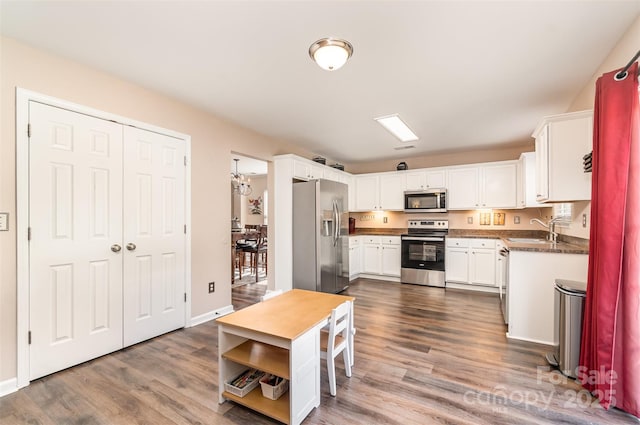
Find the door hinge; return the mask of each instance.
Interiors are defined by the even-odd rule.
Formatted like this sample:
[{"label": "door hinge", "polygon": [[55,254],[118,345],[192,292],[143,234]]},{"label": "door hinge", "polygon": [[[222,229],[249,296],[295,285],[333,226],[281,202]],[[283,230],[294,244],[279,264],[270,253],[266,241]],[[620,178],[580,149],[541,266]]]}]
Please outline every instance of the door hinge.
[{"label": "door hinge", "polygon": [[187,166],[187,158],[188,157],[184,156],[184,166]]},{"label": "door hinge", "polygon": [[32,234],[31,229],[31,227],[28,227],[28,241],[32,240],[31,239]]},{"label": "door hinge", "polygon": [[28,123],[27,128],[27,135],[29,139],[31,136],[31,125],[32,124]]},{"label": "door hinge", "polygon": [[188,233],[187,232],[187,226],[185,223],[184,228],[184,234]]},{"label": "door hinge", "polygon": [[30,345],[32,342],[32,335],[31,331],[28,331],[28,344]]},{"label": "door hinge", "polygon": [[186,304],[187,300],[187,295],[185,291],[184,296],[184,301]]}]

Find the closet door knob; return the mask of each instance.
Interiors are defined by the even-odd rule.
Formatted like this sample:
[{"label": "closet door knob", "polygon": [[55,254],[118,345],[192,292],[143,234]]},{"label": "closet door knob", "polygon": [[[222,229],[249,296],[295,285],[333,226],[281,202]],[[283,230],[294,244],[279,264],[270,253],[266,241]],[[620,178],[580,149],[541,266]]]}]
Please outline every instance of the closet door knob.
[{"label": "closet door knob", "polygon": [[120,251],[122,249],[120,245],[116,244],[115,244],[113,245],[112,245],[110,249],[114,252],[116,253]]},{"label": "closet door knob", "polygon": [[132,251],[134,251],[136,249],[136,245],[133,243],[128,243],[126,246],[127,250]]}]

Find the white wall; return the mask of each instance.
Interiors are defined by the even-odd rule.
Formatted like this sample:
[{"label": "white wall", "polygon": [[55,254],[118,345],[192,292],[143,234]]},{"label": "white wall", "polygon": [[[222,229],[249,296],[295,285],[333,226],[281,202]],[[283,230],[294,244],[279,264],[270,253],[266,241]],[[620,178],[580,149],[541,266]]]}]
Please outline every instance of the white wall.
[{"label": "white wall", "polygon": [[[247,196],[242,196],[236,195],[236,198],[240,198],[239,201],[241,212],[241,224],[244,228],[244,224],[255,225],[259,225],[264,224],[264,211],[265,207],[264,200],[264,193],[267,189],[267,176],[252,176],[251,181],[252,193]],[[248,201],[257,199],[259,196],[262,200],[262,214],[253,214],[251,205]]]},{"label": "white wall", "polygon": [[[269,162],[275,154],[293,153],[312,158],[312,153],[261,135],[179,101],[83,65],[28,46],[9,38],[1,37],[0,43],[0,211],[9,213],[9,231],[0,233],[0,383],[16,376],[16,239],[15,123],[16,86],[36,92],[189,135],[192,143],[192,316],[199,316],[231,305],[230,227],[231,211],[231,198],[229,194],[229,167],[232,152],[242,152]],[[207,282],[216,281],[216,291],[210,295],[207,290]],[[273,179],[269,179],[267,186],[273,189]]]},{"label": "white wall", "polygon": [[[623,67],[633,57],[640,47],[640,17],[638,17],[596,71],[590,80],[576,97],[567,111],[570,112],[590,109],[594,108],[596,80],[603,74]],[[590,228],[590,202],[579,202],[574,205],[573,220],[569,228],[559,228],[560,233],[583,238],[589,238]],[[587,226],[583,228],[582,224],[583,214],[587,215]]]}]

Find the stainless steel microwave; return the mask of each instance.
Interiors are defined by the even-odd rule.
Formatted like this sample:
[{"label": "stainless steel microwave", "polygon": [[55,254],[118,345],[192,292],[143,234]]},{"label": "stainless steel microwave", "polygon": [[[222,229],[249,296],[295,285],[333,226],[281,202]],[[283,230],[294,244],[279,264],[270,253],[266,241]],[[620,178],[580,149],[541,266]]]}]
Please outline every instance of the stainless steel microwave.
[{"label": "stainless steel microwave", "polygon": [[431,212],[435,213],[447,211],[447,196],[446,189],[443,188],[433,189],[417,191],[404,191],[404,212],[428,213]]}]

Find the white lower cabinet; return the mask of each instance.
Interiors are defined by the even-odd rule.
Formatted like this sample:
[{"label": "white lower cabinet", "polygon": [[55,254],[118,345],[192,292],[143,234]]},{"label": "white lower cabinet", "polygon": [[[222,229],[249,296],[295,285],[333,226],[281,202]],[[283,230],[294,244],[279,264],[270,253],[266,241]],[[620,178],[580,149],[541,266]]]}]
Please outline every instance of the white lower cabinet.
[{"label": "white lower cabinet", "polygon": [[447,238],[447,243],[445,256],[446,282],[459,283],[480,286],[494,287],[497,285],[496,266],[496,240],[492,239],[468,238]]},{"label": "white lower cabinet", "polygon": [[368,274],[381,274],[381,255],[380,236],[365,236],[363,243],[363,263],[362,272]]},{"label": "white lower cabinet", "polygon": [[446,282],[464,283],[468,283],[469,279],[469,241],[466,239],[459,239],[447,238],[447,243],[445,257]]},{"label": "white lower cabinet", "polygon": [[373,235],[369,236],[362,236],[361,248],[362,252],[361,273],[374,278],[380,275],[380,278],[389,277],[399,277],[401,265],[401,244],[399,236],[378,236]]},{"label": "white lower cabinet", "polygon": [[381,246],[382,252],[381,265],[381,275],[400,277],[401,261],[401,252],[400,237],[383,237]]},{"label": "white lower cabinet", "polygon": [[472,239],[471,244],[471,249],[469,259],[469,283],[473,285],[477,285],[496,286],[496,244],[495,240],[487,239]]},{"label": "white lower cabinet", "polygon": [[349,276],[350,280],[355,279],[362,271],[362,245],[360,237],[349,237]]}]

